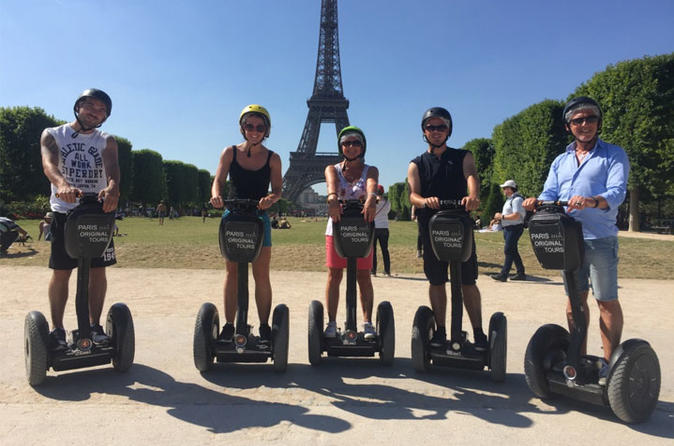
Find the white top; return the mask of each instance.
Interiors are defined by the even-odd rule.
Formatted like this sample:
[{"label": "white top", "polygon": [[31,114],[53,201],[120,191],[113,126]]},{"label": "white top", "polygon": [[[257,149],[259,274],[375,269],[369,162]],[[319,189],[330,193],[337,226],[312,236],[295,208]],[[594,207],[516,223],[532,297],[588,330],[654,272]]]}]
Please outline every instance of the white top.
[{"label": "white top", "polygon": [[[60,126],[46,129],[48,133],[52,136],[59,147],[58,162],[58,167],[68,183],[84,192],[96,193],[107,187],[107,177],[103,161],[103,153],[106,147],[108,134],[96,129],[91,133],[86,134],[82,133],[77,134],[68,123]],[[52,183],[50,201],[51,211],[65,213],[77,206],[79,200],[75,203],[68,203],[56,197],[57,188]]]},{"label": "white top", "polygon": [[518,194],[513,194],[504,203],[502,211],[502,215],[518,214],[518,219],[503,219],[501,222],[503,227],[518,225],[523,224],[526,212],[522,205],[523,201],[523,197]]},{"label": "white top", "polygon": [[[367,173],[370,166],[365,164],[361,175],[355,182],[351,183],[346,180],[343,175],[341,163],[339,163],[334,165],[337,172],[337,176],[339,180],[338,190],[336,191],[338,200],[352,200],[365,198],[366,194],[366,187]],[[331,216],[328,220],[325,235],[333,236]]]},{"label": "white top", "polygon": [[376,213],[374,221],[375,227],[377,229],[389,229],[389,222],[388,215],[391,209],[391,205],[389,201],[382,196],[378,202],[376,206]]}]

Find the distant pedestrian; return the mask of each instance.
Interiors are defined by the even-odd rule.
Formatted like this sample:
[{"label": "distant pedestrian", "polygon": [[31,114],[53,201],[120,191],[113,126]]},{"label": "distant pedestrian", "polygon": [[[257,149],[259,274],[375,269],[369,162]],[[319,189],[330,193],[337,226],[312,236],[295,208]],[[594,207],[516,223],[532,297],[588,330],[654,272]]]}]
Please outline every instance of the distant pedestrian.
[{"label": "distant pedestrian", "polygon": [[517,183],[513,180],[507,180],[505,183],[500,185],[506,198],[501,213],[496,213],[495,218],[501,222],[505,242],[504,247],[505,260],[501,271],[497,274],[492,275],[492,279],[503,282],[507,281],[511,267],[514,261],[516,268],[516,274],[509,278],[512,280],[526,280],[525,269],[520,255],[518,251],[518,242],[524,230],[524,219],[526,215],[526,211],[523,206],[524,197],[517,193]]},{"label": "distant pedestrian", "polygon": [[420,225],[417,216],[417,212],[416,208],[413,204],[411,207],[411,220],[417,222],[417,258],[423,258],[423,241],[421,233],[422,233]]},{"label": "distant pedestrian", "polygon": [[159,221],[159,225],[163,225],[164,224],[164,220],[167,213],[167,209],[166,206],[163,201],[159,201],[161,202],[157,205],[157,209],[156,209]]},{"label": "distant pedestrian", "polygon": [[386,276],[391,276],[390,269],[390,257],[388,248],[389,232],[389,226],[388,215],[391,209],[391,205],[384,195],[384,189],[381,184],[377,186],[377,193],[378,201],[376,207],[376,212],[374,220],[375,228],[375,235],[373,248],[373,255],[372,274],[376,276],[377,270],[377,243],[381,248],[384,265],[384,272]]},{"label": "distant pedestrian", "polygon": [[50,230],[51,226],[54,216],[54,212],[48,211],[45,215],[43,219],[39,224],[39,231],[38,240],[40,240],[44,233],[44,241],[51,241],[52,238]]}]

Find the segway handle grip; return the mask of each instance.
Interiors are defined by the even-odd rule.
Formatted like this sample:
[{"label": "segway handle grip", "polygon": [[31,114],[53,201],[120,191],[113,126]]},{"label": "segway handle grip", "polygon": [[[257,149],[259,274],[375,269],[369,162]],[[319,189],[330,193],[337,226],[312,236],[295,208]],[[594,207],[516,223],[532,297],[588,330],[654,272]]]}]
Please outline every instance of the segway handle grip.
[{"label": "segway handle grip", "polygon": [[568,206],[569,202],[564,200],[551,201],[543,200],[538,200],[536,203],[536,207],[547,206]]}]

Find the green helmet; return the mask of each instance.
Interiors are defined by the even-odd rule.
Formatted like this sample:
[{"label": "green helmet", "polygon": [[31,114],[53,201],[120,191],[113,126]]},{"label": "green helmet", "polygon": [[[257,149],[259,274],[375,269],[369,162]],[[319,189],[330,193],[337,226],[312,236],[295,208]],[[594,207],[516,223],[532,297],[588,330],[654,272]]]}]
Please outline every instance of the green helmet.
[{"label": "green helmet", "polygon": [[364,158],[366,150],[366,139],[363,131],[358,127],[349,125],[351,126],[344,127],[339,133],[338,136],[338,150],[340,156],[344,157],[342,150],[341,140],[343,136],[354,133],[358,135],[362,141],[363,147],[359,158]]}]

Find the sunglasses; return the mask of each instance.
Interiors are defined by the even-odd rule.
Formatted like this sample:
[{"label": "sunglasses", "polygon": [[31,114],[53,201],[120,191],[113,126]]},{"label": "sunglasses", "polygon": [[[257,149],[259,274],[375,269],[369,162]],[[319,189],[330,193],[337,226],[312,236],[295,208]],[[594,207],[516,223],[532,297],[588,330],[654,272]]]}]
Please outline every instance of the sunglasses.
[{"label": "sunglasses", "polygon": [[448,128],[449,127],[443,124],[441,125],[430,125],[430,124],[425,126],[425,130],[431,132],[436,131],[443,132],[441,131],[446,131]]},{"label": "sunglasses", "polygon": [[342,145],[346,147],[352,147],[350,146],[357,147],[362,147],[362,142],[358,140],[347,140],[349,141],[344,141],[343,140]]},{"label": "sunglasses", "polygon": [[569,122],[575,126],[579,126],[585,123],[592,124],[597,123],[599,119],[597,116],[587,116],[589,117],[585,117],[573,119],[572,118]]},{"label": "sunglasses", "polygon": [[245,123],[244,128],[246,131],[250,131],[265,132],[266,130],[266,126],[262,125],[262,124],[255,126],[251,124],[246,124]]}]

